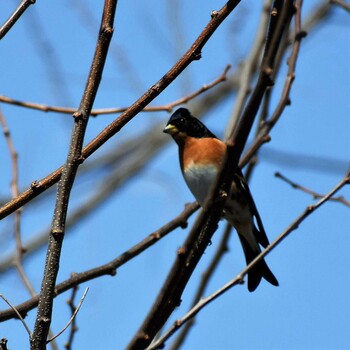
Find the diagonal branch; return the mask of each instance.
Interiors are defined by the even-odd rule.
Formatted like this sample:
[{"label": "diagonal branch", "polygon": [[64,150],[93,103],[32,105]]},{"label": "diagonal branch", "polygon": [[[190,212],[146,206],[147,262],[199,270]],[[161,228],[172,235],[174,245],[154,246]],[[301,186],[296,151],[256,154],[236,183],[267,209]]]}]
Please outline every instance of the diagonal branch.
[{"label": "diagonal branch", "polygon": [[3,25],[0,29],[0,40],[4,37],[13,26],[27,9],[28,7],[36,2],[36,0],[22,0],[22,1],[13,13]]},{"label": "diagonal branch", "polygon": [[[319,199],[324,197],[324,195],[316,192],[299,184],[298,184],[291,180],[285,177],[285,176],[278,172],[276,172],[274,176],[284,181],[289,184],[292,188],[301,190],[305,193],[309,194],[315,199]],[[335,197],[331,197],[328,201],[338,202],[343,204],[346,206],[350,207],[350,201],[346,200],[343,196],[339,196]]]},{"label": "diagonal branch", "polygon": [[[106,275],[114,276],[117,269],[132,259],[137,256],[171,232],[180,227],[182,228],[186,228],[188,218],[198,209],[199,205],[195,202],[190,204],[186,205],[185,209],[175,218],[149,235],[144,239],[111,261],[103,265],[79,273],[75,273],[68,279],[58,284],[55,289],[55,297],[80,284]],[[16,310],[23,316],[38,305],[39,296],[34,297],[16,306]],[[13,311],[13,309],[7,309],[9,310],[0,311],[0,322],[16,317],[16,315]]]}]

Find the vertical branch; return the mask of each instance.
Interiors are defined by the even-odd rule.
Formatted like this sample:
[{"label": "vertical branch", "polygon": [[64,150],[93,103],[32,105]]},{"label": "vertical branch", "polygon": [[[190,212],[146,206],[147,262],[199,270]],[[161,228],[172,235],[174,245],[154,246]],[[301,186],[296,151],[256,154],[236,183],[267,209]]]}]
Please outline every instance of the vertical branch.
[{"label": "vertical branch", "polygon": [[59,264],[63,240],[65,232],[65,224],[70,193],[79,164],[83,161],[82,154],[82,149],[85,132],[89,117],[102,75],[102,73],[107,55],[109,45],[113,32],[114,17],[117,4],[117,0],[105,0],[98,40],[93,60],[87,82],[78,111],[73,115],[74,119],[74,125],[67,159],[58,187],[56,202],[51,231],[50,233],[45,266],[40,295],[36,320],[33,334],[31,340],[31,349],[46,349],[46,340],[51,322],[53,303],[55,284],[59,268]]}]

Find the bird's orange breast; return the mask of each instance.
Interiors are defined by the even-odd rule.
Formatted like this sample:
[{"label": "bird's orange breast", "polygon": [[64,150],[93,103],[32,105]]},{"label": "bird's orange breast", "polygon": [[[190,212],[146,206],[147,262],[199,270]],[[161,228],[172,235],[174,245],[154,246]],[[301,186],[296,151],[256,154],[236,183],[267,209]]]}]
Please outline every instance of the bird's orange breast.
[{"label": "bird's orange breast", "polygon": [[182,146],[182,152],[180,152],[180,159],[183,170],[187,167],[192,164],[199,164],[203,165],[211,164],[215,165],[220,166],[226,150],[226,146],[223,142],[218,139],[212,138],[200,138],[186,137]]}]

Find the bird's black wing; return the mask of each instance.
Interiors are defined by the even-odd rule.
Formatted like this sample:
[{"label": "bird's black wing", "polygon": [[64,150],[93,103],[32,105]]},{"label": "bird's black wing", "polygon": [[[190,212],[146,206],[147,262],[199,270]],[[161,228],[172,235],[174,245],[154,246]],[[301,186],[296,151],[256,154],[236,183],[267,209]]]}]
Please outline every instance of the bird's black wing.
[{"label": "bird's black wing", "polygon": [[256,237],[258,242],[265,248],[269,245],[268,237],[267,237],[261,218],[257,209],[251,193],[248,185],[244,177],[240,168],[236,168],[234,180],[239,191],[243,193],[248,203],[251,213],[255,217],[258,228],[254,226],[254,234]]}]

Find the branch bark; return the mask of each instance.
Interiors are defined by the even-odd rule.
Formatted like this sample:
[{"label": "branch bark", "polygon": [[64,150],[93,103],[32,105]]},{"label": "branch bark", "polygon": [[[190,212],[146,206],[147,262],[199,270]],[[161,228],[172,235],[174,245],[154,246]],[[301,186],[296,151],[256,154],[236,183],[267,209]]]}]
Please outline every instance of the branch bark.
[{"label": "branch bark", "polygon": [[22,1],[13,13],[3,25],[0,29],[0,40],[4,37],[19,19],[27,9],[28,7],[36,2],[36,0],[22,0]]}]

